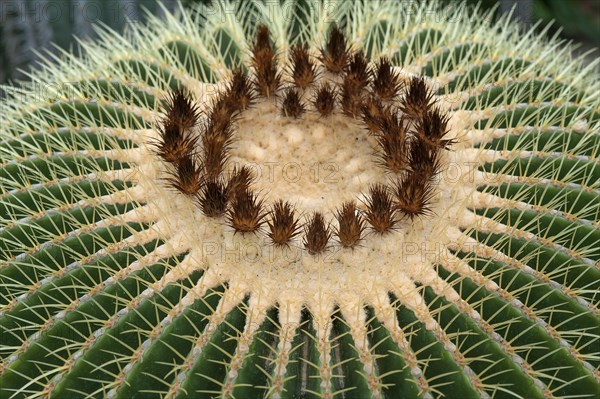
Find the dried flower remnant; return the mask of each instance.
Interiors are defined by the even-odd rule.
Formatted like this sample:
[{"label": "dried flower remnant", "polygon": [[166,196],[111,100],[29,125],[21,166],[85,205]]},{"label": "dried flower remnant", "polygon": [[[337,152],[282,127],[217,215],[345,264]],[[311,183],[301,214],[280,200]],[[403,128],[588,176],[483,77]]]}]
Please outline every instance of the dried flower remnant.
[{"label": "dried flower remnant", "polygon": [[321,56],[320,58],[323,64],[328,71],[336,75],[342,73],[346,68],[349,62],[350,52],[346,37],[338,27],[334,26],[330,32],[328,41],[326,47],[321,50]]},{"label": "dried flower remnant", "polygon": [[252,65],[255,71],[255,79],[254,83],[259,95],[268,98],[274,97],[279,89],[281,82],[281,74],[278,69],[275,51],[271,45],[269,28],[264,25],[260,25],[257,31],[256,40],[252,49]]},{"label": "dried flower remnant", "polygon": [[382,234],[392,231],[397,222],[396,217],[396,211],[389,187],[382,184],[374,184],[369,188],[369,192],[365,202],[366,207],[365,214],[365,219],[377,233]]},{"label": "dried flower remnant", "polygon": [[279,200],[274,203],[270,212],[270,218],[267,223],[269,227],[269,237],[274,244],[281,246],[288,246],[291,240],[300,233],[300,227],[299,222],[295,215],[294,207],[288,202],[284,202],[283,200]]},{"label": "dried flower remnant", "polygon": [[316,77],[316,72],[315,65],[312,61],[307,46],[298,44],[292,48],[290,57],[291,59],[291,63],[292,77],[295,85],[301,90],[306,90],[314,81]]},{"label": "dried flower remnant", "polygon": [[327,83],[323,83],[318,89],[314,99],[314,104],[315,108],[321,116],[326,117],[331,115],[334,111],[336,99],[336,93],[335,89]]},{"label": "dried flower remnant", "polygon": [[435,101],[433,92],[429,89],[424,78],[415,76],[411,78],[401,102],[401,110],[408,118],[415,119],[422,118],[431,108],[434,105]]},{"label": "dried flower remnant", "polygon": [[226,184],[220,177],[215,179],[211,179],[205,180],[200,193],[198,196],[198,205],[203,214],[209,217],[218,217],[223,215],[227,210],[227,205],[228,201]]},{"label": "dried flower remnant", "polygon": [[263,209],[264,205],[263,200],[259,199],[259,197],[251,191],[249,190],[245,192],[237,194],[235,198],[233,198],[231,207],[229,210],[228,220],[230,225],[236,232],[245,233],[252,233],[257,231],[264,221],[265,213]]},{"label": "dried flower remnant", "polygon": [[393,101],[398,95],[402,87],[398,73],[394,70],[390,60],[386,57],[382,57],[375,65],[373,69],[372,88],[373,93],[380,101]]},{"label": "dried flower remnant", "polygon": [[320,212],[314,212],[308,219],[304,227],[305,232],[304,239],[304,245],[305,247],[311,255],[322,253],[326,250],[331,234],[330,228],[326,225],[324,217]]},{"label": "dried flower remnant", "polygon": [[343,247],[348,248],[354,248],[360,242],[364,235],[365,229],[365,223],[354,201],[343,202],[341,209],[337,209],[336,218],[338,222],[338,226],[335,231],[336,236]]},{"label": "dried flower remnant", "polygon": [[282,114],[287,117],[298,118],[302,116],[306,110],[305,106],[302,102],[300,95],[296,89],[288,89],[285,93],[282,108]]}]

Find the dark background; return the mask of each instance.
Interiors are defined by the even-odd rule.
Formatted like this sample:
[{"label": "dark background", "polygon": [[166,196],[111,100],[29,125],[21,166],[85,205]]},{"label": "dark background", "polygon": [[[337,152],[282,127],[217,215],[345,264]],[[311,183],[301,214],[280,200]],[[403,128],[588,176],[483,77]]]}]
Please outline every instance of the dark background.
[{"label": "dark background", "polygon": [[[86,39],[95,38],[95,33],[92,28],[93,24],[104,23],[109,27],[121,32],[128,24],[143,23],[146,18],[145,9],[156,16],[164,15],[164,9],[172,10],[178,7],[177,0],[0,0],[0,85],[11,81],[27,79],[26,71],[35,66],[39,58],[35,51],[42,52],[47,49],[53,53],[59,53],[53,44],[64,49],[72,48],[77,53],[75,37]],[[561,29],[561,36],[581,44],[580,53],[591,50],[595,51],[587,56],[589,60],[599,57],[600,37],[600,0],[480,0],[484,9],[497,6],[496,16],[516,6],[515,18],[519,19],[528,27],[538,21],[542,21],[541,27],[550,21],[557,20],[548,34],[553,34]],[[182,0],[183,5],[200,2],[207,3],[211,0]],[[480,1],[466,0],[474,5]],[[280,0],[264,0],[270,2],[276,2]],[[456,0],[441,0],[448,2]]]}]

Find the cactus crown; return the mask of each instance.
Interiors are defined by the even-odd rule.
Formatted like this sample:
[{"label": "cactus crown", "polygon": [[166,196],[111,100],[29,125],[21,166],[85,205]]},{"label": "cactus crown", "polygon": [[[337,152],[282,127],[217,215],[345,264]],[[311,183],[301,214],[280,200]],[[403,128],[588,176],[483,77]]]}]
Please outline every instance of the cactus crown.
[{"label": "cactus crown", "polygon": [[[340,106],[345,115],[362,121],[379,146],[381,167],[393,174],[394,191],[384,183],[372,184],[365,196],[365,217],[375,231],[381,234],[393,231],[399,213],[412,218],[430,213],[430,205],[434,192],[434,179],[440,172],[442,151],[455,141],[447,138],[449,118],[434,106],[434,95],[423,78],[414,76],[407,80],[405,93],[397,99],[403,84],[399,74],[392,69],[389,59],[382,57],[374,68],[369,65],[362,51],[351,52],[343,33],[335,25],[330,31],[326,46],[321,51],[322,66],[315,64],[306,44],[297,44],[290,49],[289,77],[278,67],[267,26],[260,25],[251,51],[252,79],[239,68],[232,72],[231,80],[212,98],[199,133],[194,129],[201,117],[190,93],[177,89],[167,98],[158,130],[159,138],[152,141],[156,155],[169,165],[167,182],[180,193],[194,198],[206,217],[217,217],[224,213],[229,202],[228,223],[236,233],[257,233],[269,212],[272,216],[269,225],[271,242],[288,247],[297,230],[294,211],[287,201],[278,200],[271,211],[264,211],[265,204],[252,190],[253,172],[247,165],[232,170],[229,177],[225,176],[230,147],[235,145],[236,124],[244,117],[244,112],[260,98],[275,100],[280,97],[281,116],[298,119],[307,111],[305,101],[311,98],[316,112],[326,119],[335,111],[337,90],[341,92]],[[353,248],[362,240],[365,230],[353,201],[344,202],[345,212],[337,211],[338,224],[335,232],[342,247]],[[323,253],[328,247],[330,233],[319,210],[307,222],[304,245],[310,254]],[[261,118],[275,118],[263,110],[249,119],[249,123],[256,126]],[[223,190],[217,197],[208,190],[209,186]],[[281,181],[271,181],[271,185],[281,185]],[[283,146],[283,157],[290,154]],[[289,88],[281,88],[287,79]],[[220,187],[216,181],[228,181]],[[322,139],[336,142],[329,136]],[[334,159],[335,151],[327,155]],[[345,189],[342,181],[338,190]],[[252,139],[258,139],[254,131]]]},{"label": "cactus crown", "polygon": [[[216,3],[214,7],[169,13],[122,36],[100,29],[98,42],[82,44],[85,56],[55,55],[20,88],[6,87],[12,101],[1,104],[0,291],[0,397],[69,397],[398,398],[523,398],[594,397],[599,390],[600,176],[600,101],[596,62],[588,66],[571,59],[569,46],[514,27],[507,18],[495,23],[469,7],[381,1],[309,1]],[[50,87],[41,98],[35,87]]]}]

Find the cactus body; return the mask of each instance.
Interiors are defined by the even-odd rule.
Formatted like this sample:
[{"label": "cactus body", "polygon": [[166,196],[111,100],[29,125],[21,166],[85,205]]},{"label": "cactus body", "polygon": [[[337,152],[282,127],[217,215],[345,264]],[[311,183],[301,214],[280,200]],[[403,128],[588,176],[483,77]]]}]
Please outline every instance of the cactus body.
[{"label": "cactus body", "polygon": [[[345,2],[287,1],[276,7],[267,2],[218,3],[215,7],[181,11],[133,28],[126,37],[100,30],[97,42],[84,44],[81,59],[62,54],[32,75],[32,84],[6,89],[12,100],[1,105],[0,290],[0,392],[2,398],[156,397],[225,398],[595,398],[600,392],[599,308],[600,212],[600,85],[594,68],[571,58],[568,45],[520,30],[504,19],[492,24],[486,16],[461,5],[448,8],[385,1]],[[251,48],[259,24],[269,27],[278,59],[287,59],[294,43],[304,43],[317,56],[334,22],[343,29],[350,45],[374,61],[387,55],[406,84],[413,75],[425,76],[439,105],[449,116],[449,141],[443,160],[445,166],[428,215],[400,218],[387,235],[370,229],[356,248],[341,247],[324,255],[294,250],[302,246],[302,234],[293,235],[291,246],[275,246],[259,234],[236,234],[226,222],[227,215],[209,219],[194,200],[166,185],[169,168],[152,150],[164,112],[164,100],[179,87],[189,91],[203,111],[236,66],[252,75]],[[319,147],[337,161],[343,179],[292,186],[289,179],[275,184],[263,175],[256,183],[269,202],[288,193],[307,212],[324,208],[326,216],[335,216],[335,207],[389,177],[369,150],[375,141],[359,140],[359,123],[342,114],[319,118],[310,106],[294,122],[276,108],[277,98],[249,108],[240,121],[231,152],[232,161],[289,162],[293,153],[320,156]],[[267,146],[277,131],[278,146]],[[373,205],[364,197],[360,207]]]}]

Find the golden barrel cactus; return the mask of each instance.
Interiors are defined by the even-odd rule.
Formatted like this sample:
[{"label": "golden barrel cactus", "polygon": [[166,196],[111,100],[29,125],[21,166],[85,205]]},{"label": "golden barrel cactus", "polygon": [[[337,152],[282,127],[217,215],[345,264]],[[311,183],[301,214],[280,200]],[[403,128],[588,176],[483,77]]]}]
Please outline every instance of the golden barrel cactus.
[{"label": "golden barrel cactus", "polygon": [[244,1],[178,10],[120,35],[100,26],[97,41],[82,43],[82,57],[48,53],[46,62],[21,87],[4,87],[10,98],[1,104],[0,151],[0,397],[5,398],[554,398],[597,398],[600,393],[599,261],[600,257],[600,89],[597,60],[587,67],[565,43],[523,30],[505,17],[494,23],[489,15],[464,5],[441,6],[430,2],[292,0],[279,2]]}]

